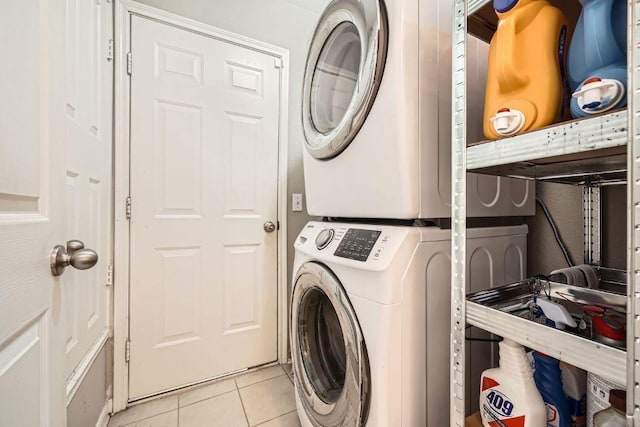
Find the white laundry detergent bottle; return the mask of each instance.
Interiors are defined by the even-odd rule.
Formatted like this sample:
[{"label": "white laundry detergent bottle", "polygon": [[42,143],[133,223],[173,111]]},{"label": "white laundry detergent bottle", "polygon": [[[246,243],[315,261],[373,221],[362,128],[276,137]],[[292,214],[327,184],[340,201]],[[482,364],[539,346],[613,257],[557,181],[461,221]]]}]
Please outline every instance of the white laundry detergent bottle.
[{"label": "white laundry detergent bottle", "polygon": [[569,402],[571,413],[573,427],[586,427],[586,411],[587,375],[586,371],[561,361],[560,366],[562,378],[563,390]]},{"label": "white laundry detergent bottle", "polygon": [[547,416],[544,401],[534,382],[531,366],[522,346],[510,340],[506,339],[499,343],[500,361],[500,367],[483,371],[481,382],[480,409],[483,427],[494,427],[505,426],[514,427],[540,427],[546,425]]}]

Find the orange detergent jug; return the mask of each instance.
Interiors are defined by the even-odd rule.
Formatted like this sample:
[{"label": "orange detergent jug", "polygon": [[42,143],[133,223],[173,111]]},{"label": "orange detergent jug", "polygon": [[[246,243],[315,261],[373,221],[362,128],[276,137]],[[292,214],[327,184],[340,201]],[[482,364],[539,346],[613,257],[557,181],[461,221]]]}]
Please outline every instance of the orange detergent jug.
[{"label": "orange detergent jug", "polygon": [[570,98],[566,74],[567,44],[570,36],[568,20],[561,11],[546,0],[494,0],[493,5],[499,19],[497,29],[490,44],[483,126],[485,137],[493,139],[515,135],[546,126],[560,120],[568,118],[569,102]]}]

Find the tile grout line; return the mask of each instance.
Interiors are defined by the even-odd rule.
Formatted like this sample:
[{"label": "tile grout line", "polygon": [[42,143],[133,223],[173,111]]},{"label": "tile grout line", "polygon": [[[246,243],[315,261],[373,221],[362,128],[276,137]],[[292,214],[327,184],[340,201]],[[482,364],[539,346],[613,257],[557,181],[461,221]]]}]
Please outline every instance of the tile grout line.
[{"label": "tile grout line", "polygon": [[233,390],[231,390],[212,396],[208,397],[204,399],[193,402],[186,405],[182,406],[182,408],[185,408],[213,399],[229,394],[233,393],[234,391],[238,391],[237,387]]},{"label": "tile grout line", "polygon": [[[235,389],[238,393],[248,427],[250,425],[240,391],[240,389],[245,388],[278,378],[284,375],[288,377],[293,385],[293,380],[283,368],[281,365],[273,365],[280,367],[282,374],[240,387],[237,383],[237,379],[250,373],[240,375],[229,379],[233,380]],[[140,419],[132,420],[126,424],[120,425],[120,424],[116,427],[125,427],[131,424],[146,420],[155,416],[165,414],[176,410],[178,415],[177,426],[179,426],[180,400],[180,395],[186,393],[186,391],[176,395],[177,399],[177,408],[156,413],[152,415]],[[185,408],[212,398],[218,397],[232,392],[235,390],[230,390],[230,391],[188,404],[189,405],[184,405]],[[143,406],[157,400],[155,399],[140,405],[135,405],[131,408]],[[291,412],[279,416],[272,419],[289,414]],[[259,424],[263,424],[271,420],[268,420]],[[110,422],[114,418],[116,416],[110,418]],[[254,372],[258,372],[261,370],[253,371]],[[161,398],[161,399],[169,397],[169,396]]]},{"label": "tile grout line", "polygon": [[292,413],[297,411],[297,409],[292,410],[284,414],[279,415],[271,419],[267,420],[255,425],[250,427],[258,427],[265,424],[269,422],[277,419],[288,415]]},{"label": "tile grout line", "polygon": [[[234,391],[234,390],[238,390],[236,383],[235,385],[235,381],[232,377],[230,380],[233,380],[234,385],[234,389],[226,391],[206,397],[199,399],[201,400],[196,400],[190,403],[182,405],[180,405],[180,399],[179,402],[179,407],[187,407],[193,405],[197,403],[200,403],[206,400],[212,399],[223,395],[228,394]],[[189,393],[187,392],[186,392],[182,394]]]},{"label": "tile grout line", "polygon": [[240,393],[240,388],[238,387],[236,379],[234,377],[234,382],[236,386],[236,391],[240,400],[243,411],[247,425],[248,426],[250,426],[250,422],[249,422],[248,418],[244,404],[242,396]]},{"label": "tile grout line", "polygon": [[[126,427],[132,424],[152,418],[156,416],[166,414],[175,410],[177,409],[173,409],[156,413],[152,414],[154,415],[147,416],[143,418],[131,420],[132,421],[125,423],[127,424],[121,424],[119,422],[117,426],[107,426],[109,427]],[[111,419],[115,418],[115,416],[111,417],[109,422],[111,422]]]},{"label": "tile grout line", "polygon": [[[243,388],[245,388],[258,384],[274,379],[284,375],[287,375],[286,372],[285,373],[283,369],[283,374],[278,375],[273,377],[258,381],[257,382],[242,386],[243,387],[237,386],[238,389],[239,390]],[[236,384],[237,385],[237,381]]]}]

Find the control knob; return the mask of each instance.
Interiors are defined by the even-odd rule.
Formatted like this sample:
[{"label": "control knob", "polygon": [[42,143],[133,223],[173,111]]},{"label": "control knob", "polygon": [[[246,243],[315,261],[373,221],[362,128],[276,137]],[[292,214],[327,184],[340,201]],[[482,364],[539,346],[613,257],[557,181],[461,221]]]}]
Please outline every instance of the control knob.
[{"label": "control knob", "polygon": [[330,244],[333,239],[334,235],[334,230],[332,229],[323,229],[317,236],[315,240],[316,245],[317,249],[321,250],[325,248]]}]

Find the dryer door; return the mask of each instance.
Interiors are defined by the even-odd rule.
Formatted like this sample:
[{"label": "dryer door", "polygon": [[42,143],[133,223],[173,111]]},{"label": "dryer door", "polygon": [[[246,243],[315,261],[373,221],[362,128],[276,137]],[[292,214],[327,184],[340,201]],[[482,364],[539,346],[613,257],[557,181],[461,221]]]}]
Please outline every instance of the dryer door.
[{"label": "dryer door", "polygon": [[292,299],[292,353],[294,376],[298,397],[309,419],[316,426],[364,426],[368,415],[370,396],[370,378],[368,357],[362,333],[354,311],[342,286],[330,270],[322,265],[312,262],[307,262],[299,270],[295,282]]},{"label": "dryer door", "polygon": [[305,145],[310,154],[317,159],[328,159],[336,156],[346,148],[361,128],[370,110],[379,87],[386,57],[388,32],[387,18],[383,0],[334,0],[328,5],[320,19],[312,40],[306,66],[303,87],[303,126],[305,137]]}]

